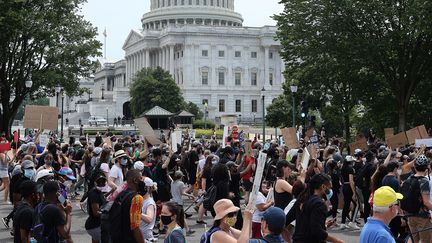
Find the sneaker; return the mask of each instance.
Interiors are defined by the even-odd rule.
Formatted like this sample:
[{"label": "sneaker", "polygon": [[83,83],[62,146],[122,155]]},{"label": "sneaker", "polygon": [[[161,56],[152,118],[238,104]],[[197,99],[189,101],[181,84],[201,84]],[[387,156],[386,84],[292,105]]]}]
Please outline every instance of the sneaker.
[{"label": "sneaker", "polygon": [[5,217],[1,219],[3,220],[2,221],[6,229],[9,229],[10,228],[9,224],[10,220],[6,217]]},{"label": "sneaker", "polygon": [[351,222],[350,221],[347,225],[348,227],[354,230],[360,230],[360,226],[359,228],[355,223]]},{"label": "sneaker", "polygon": [[341,223],[340,226],[335,230],[342,230],[349,229],[349,226],[346,224]]},{"label": "sneaker", "polygon": [[186,232],[186,236],[189,236],[195,233],[196,232],[190,229]]},{"label": "sneaker", "polygon": [[197,220],[196,223],[199,224],[206,224],[206,222],[202,220]]}]

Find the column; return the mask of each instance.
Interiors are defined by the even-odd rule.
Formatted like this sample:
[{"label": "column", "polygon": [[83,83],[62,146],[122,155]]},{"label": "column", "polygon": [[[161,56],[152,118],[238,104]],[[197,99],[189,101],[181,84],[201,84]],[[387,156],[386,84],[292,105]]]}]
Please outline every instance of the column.
[{"label": "column", "polygon": [[265,81],[263,85],[264,86],[268,86],[269,84],[269,48],[270,47],[266,46],[263,48],[265,49],[264,62],[265,62],[264,69],[264,76],[265,74],[264,81]]},{"label": "column", "polygon": [[166,61],[165,57],[166,53],[165,54],[166,50],[165,47],[162,46],[161,53],[161,66],[164,70],[165,68],[165,63],[166,65],[165,59]]},{"label": "column", "polygon": [[158,59],[158,64],[157,65],[161,67],[162,67],[162,52],[163,54],[162,49],[158,49],[157,51]]},{"label": "column", "polygon": [[164,60],[164,67],[166,68],[163,68],[167,71],[169,71],[169,49],[166,45],[164,48],[165,49]]},{"label": "column", "polygon": [[169,58],[170,62],[169,67],[170,65],[170,72],[173,77],[174,77],[174,71],[175,73],[174,69],[175,71],[174,66],[174,45],[170,45],[169,47],[170,49],[170,53],[169,51],[170,56]]},{"label": "column", "polygon": [[148,49],[146,50],[145,51],[145,66],[146,68],[150,67],[150,62],[149,64],[150,60],[150,55],[148,54],[150,54]]}]

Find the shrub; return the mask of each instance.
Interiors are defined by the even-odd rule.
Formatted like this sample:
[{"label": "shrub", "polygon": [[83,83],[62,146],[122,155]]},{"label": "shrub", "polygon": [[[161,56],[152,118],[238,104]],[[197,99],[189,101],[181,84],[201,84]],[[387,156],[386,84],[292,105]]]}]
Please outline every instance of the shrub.
[{"label": "shrub", "polygon": [[203,120],[194,120],[193,123],[193,128],[196,129],[204,129],[205,127],[205,122],[207,124],[207,128],[210,129],[215,127],[216,126],[214,122],[212,121],[206,120],[208,121],[204,122]]}]

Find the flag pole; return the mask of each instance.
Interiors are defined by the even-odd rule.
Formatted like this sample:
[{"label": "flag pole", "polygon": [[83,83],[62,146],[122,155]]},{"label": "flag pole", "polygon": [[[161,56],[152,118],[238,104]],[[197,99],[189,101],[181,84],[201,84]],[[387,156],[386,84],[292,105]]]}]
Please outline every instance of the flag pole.
[{"label": "flag pole", "polygon": [[106,26],[103,33],[104,37],[104,59],[106,59],[106,39],[107,37]]}]

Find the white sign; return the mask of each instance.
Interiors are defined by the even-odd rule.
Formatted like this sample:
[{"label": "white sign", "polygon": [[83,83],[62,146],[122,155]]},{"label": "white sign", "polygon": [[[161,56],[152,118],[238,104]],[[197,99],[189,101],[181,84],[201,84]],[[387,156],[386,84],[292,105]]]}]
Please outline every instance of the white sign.
[{"label": "white sign", "polygon": [[424,145],[426,147],[432,147],[432,138],[428,138],[430,139],[416,139],[415,142],[416,147],[421,147],[419,146]]},{"label": "white sign", "polygon": [[228,126],[224,126],[223,137],[222,144],[222,148],[225,148],[226,144],[226,140],[228,136]]},{"label": "white sign", "polygon": [[177,144],[181,145],[182,143],[182,131],[180,130],[176,130],[171,133],[171,147],[173,151],[173,152],[177,152]]},{"label": "white sign", "polygon": [[249,201],[255,210],[255,203],[259,190],[261,186],[261,182],[265,165],[267,157],[267,154],[262,152],[259,153],[259,154],[257,167],[254,179],[254,182],[252,190]]},{"label": "white sign", "polygon": [[46,147],[49,142],[49,136],[46,134],[41,134],[39,138],[39,142],[40,146],[45,147]]},{"label": "white sign", "polygon": [[307,148],[304,148],[303,151],[303,155],[301,163],[302,167],[303,170],[307,170],[309,164],[310,156],[310,155]]}]

